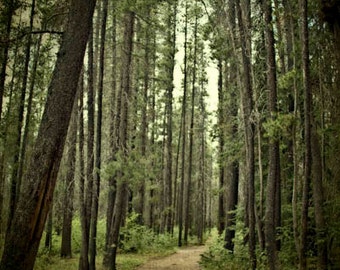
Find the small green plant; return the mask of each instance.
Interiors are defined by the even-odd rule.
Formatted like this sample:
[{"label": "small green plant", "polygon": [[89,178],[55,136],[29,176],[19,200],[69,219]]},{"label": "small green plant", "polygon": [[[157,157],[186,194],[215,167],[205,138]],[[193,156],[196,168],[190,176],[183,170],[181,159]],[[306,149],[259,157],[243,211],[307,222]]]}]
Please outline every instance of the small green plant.
[{"label": "small green plant", "polygon": [[248,256],[247,258],[248,253],[245,246],[239,245],[235,248],[235,252],[233,253],[224,248],[224,235],[218,235],[217,230],[214,230],[209,241],[208,248],[206,252],[201,255],[201,259],[200,264],[203,269],[212,270],[226,269],[231,270],[235,269],[236,270],[245,270],[249,269],[249,261]]},{"label": "small green plant", "polygon": [[121,230],[121,243],[120,250],[123,252],[128,253],[130,252],[148,254],[146,253],[161,253],[165,252],[174,251],[177,244],[176,239],[169,234],[157,234],[153,231],[145,226],[138,224],[138,214],[133,212],[127,217],[125,226]]}]

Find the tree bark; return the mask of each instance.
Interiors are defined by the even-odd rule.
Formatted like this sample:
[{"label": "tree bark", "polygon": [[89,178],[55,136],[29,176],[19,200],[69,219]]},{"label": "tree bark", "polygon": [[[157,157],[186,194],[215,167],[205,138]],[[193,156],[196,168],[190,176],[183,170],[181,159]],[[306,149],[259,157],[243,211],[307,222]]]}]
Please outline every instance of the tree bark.
[{"label": "tree bark", "polygon": [[323,176],[322,171],[322,158],[320,149],[320,145],[317,133],[314,127],[311,134],[311,142],[312,146],[311,150],[312,158],[312,177],[313,191],[314,211],[315,215],[316,235],[316,239],[318,254],[318,270],[326,270],[328,265],[327,235],[327,229],[324,214],[323,204],[324,202]]},{"label": "tree bark", "polygon": [[251,40],[249,34],[250,28],[250,2],[246,0],[246,5],[241,9],[240,1],[236,1],[236,10],[241,42],[242,60],[244,71],[244,89],[241,93],[245,131],[246,151],[247,162],[246,160],[247,171],[246,175],[247,179],[248,197],[248,209],[247,209],[249,217],[249,253],[252,269],[256,269],[256,256],[255,252],[256,244],[255,226],[256,222],[255,215],[255,161],[254,140],[255,128],[251,119],[253,111],[253,92],[251,66]]},{"label": "tree bark", "polygon": [[0,58],[1,62],[0,73],[0,120],[1,120],[4,92],[5,88],[6,74],[7,69],[8,57],[10,46],[10,38],[12,27],[12,19],[15,11],[18,7],[18,3],[14,0],[10,0],[5,2],[3,11],[1,12],[0,16],[4,17],[5,27],[3,34],[4,33],[1,37],[4,41],[4,45],[1,47],[0,54],[1,52]]},{"label": "tree bark", "polygon": [[301,234],[299,260],[299,264],[300,270],[307,269],[307,245],[308,223],[309,194],[310,188],[312,168],[311,138],[311,130],[312,108],[312,97],[310,81],[309,49],[309,35],[308,31],[307,8],[307,0],[301,0],[300,4],[301,8],[301,15],[302,21],[301,25],[302,47],[302,66],[303,78],[304,100],[304,130],[305,152],[304,172],[303,187],[302,201],[301,218]]},{"label": "tree bark", "polygon": [[97,250],[96,246],[97,236],[97,230],[98,210],[99,206],[100,186],[101,155],[102,141],[102,128],[103,96],[104,74],[104,65],[105,47],[106,29],[108,9],[108,0],[104,0],[102,3],[101,19],[100,40],[99,63],[99,73],[97,95],[97,110],[96,133],[95,163],[94,186],[92,200],[91,218],[91,222],[90,251],[90,269],[95,270],[96,268],[96,256]]},{"label": "tree bark", "polygon": [[61,249],[60,253],[61,257],[71,258],[72,256],[71,241],[72,243],[72,228],[73,210],[74,188],[74,181],[76,166],[76,153],[77,133],[78,99],[76,99],[74,104],[68,132],[68,142],[67,165],[67,170],[64,183],[64,188],[63,219],[62,236]]},{"label": "tree bark", "polygon": [[[112,118],[112,121],[110,121],[110,161],[112,162],[116,160],[115,156],[117,151],[118,145],[117,141],[118,139],[117,130],[118,132],[119,122],[116,121],[119,120],[118,113],[119,113],[118,108],[117,79],[118,73],[117,62],[117,17],[115,11],[116,4],[113,0],[111,10],[113,10],[112,21],[112,66],[111,77],[112,81],[111,86],[111,103],[110,114]],[[116,175],[112,175],[109,180],[108,187],[108,199],[106,215],[106,223],[105,246],[105,253],[103,259],[103,265],[107,267],[109,266],[108,258],[106,253],[109,249],[108,247],[110,239],[110,233],[111,227],[112,217],[114,210],[114,206],[116,195]]]},{"label": "tree bark", "polygon": [[24,185],[25,192],[20,199],[10,228],[6,236],[4,250],[0,266],[1,270],[10,269],[14,270],[19,269],[31,270],[33,268],[41,237],[51,203],[68,127],[73,105],[89,32],[95,4],[95,0],[72,0],[70,8],[68,24],[65,30],[51,82],[43,116]]},{"label": "tree bark", "polygon": [[[269,268],[273,270],[277,269],[278,265],[278,259],[276,238],[277,218],[277,210],[278,205],[277,202],[280,190],[280,167],[279,144],[278,138],[274,136],[275,137],[269,138],[269,166],[267,186],[265,225],[265,231],[266,245]],[[269,91],[268,98],[268,108],[270,116],[270,120],[274,121],[276,119],[277,109],[277,91],[276,68],[275,52],[274,45],[275,45],[273,29],[271,0],[265,0],[263,3],[265,22],[265,30],[267,54],[266,60],[267,64],[267,86]]]},{"label": "tree bark", "polygon": [[[120,120],[119,133],[119,151],[122,156],[123,162],[127,162],[129,152],[128,147],[128,112],[129,100],[131,97],[131,68],[133,48],[133,38],[135,14],[131,11],[126,11],[123,18],[124,26],[124,37],[122,53],[122,63],[120,92],[121,98],[121,109],[119,113]],[[117,194],[111,223],[110,238],[109,244],[107,252],[109,269],[116,269],[116,255],[119,242],[119,237],[120,227],[125,217],[129,190],[129,182],[124,173],[125,172],[119,171],[117,175],[119,181],[117,181]]]},{"label": "tree bark", "polygon": [[181,183],[179,191],[179,205],[178,203],[179,211],[178,215],[179,217],[179,224],[178,247],[182,246],[182,242],[183,224],[183,220],[185,215],[183,214],[184,206],[184,198],[185,176],[185,165],[186,157],[185,159],[186,151],[186,138],[187,134],[186,129],[186,123],[187,89],[187,81],[188,77],[187,70],[187,46],[188,40],[187,42],[188,26],[188,4],[186,0],[185,5],[185,15],[184,38],[184,69],[183,73],[184,73],[183,89],[182,108],[181,122],[182,127],[181,128],[182,138],[181,167]]},{"label": "tree bark", "polygon": [[[185,245],[188,245],[188,238],[190,223],[191,219],[190,212],[192,185],[193,161],[194,133],[195,111],[195,105],[196,85],[196,81],[197,73],[196,75],[197,65],[197,42],[198,21],[197,14],[195,14],[194,31],[194,36],[193,62],[191,94],[191,114],[190,119],[189,138],[189,142],[188,173],[188,177],[186,191],[186,203],[185,207],[186,209],[185,214],[186,212],[185,222],[184,239]],[[194,5],[197,5],[197,0],[196,0]]]},{"label": "tree bark", "polygon": [[225,204],[224,200],[225,194],[225,161],[224,154],[225,134],[224,130],[225,120],[224,121],[225,116],[225,112],[224,107],[225,101],[223,87],[223,69],[222,60],[218,60],[218,70],[219,74],[218,79],[218,120],[219,142],[219,181],[218,204],[218,232],[221,236],[225,228]]}]

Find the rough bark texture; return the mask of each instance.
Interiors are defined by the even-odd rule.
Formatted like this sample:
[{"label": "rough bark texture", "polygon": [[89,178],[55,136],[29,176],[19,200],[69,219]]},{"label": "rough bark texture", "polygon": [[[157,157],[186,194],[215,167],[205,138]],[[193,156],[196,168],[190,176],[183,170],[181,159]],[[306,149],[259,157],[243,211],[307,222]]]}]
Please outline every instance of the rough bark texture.
[{"label": "rough bark texture", "polygon": [[[278,138],[274,137],[270,138],[269,145],[269,166],[267,186],[265,229],[266,245],[269,268],[273,270],[278,268],[278,258],[276,240],[276,228],[277,224],[276,219],[277,209],[278,190],[280,178],[280,167],[279,144]],[[263,3],[265,22],[266,27],[265,30],[267,55],[266,59],[267,63],[267,85],[269,93],[268,94],[268,108],[271,120],[275,120],[277,111],[277,94],[276,67],[274,43],[274,37],[272,21],[272,15],[271,0],[265,0]]]},{"label": "rough bark texture", "polygon": [[[119,125],[119,121],[117,124],[116,122],[118,118],[117,115],[118,110],[117,109],[118,105],[117,104],[117,68],[117,20],[116,15],[117,14],[113,13],[112,22],[112,53],[112,65],[111,76],[112,80],[111,87],[111,105],[110,112],[112,119],[110,122],[110,160],[111,162],[115,160],[115,155],[117,151],[117,132]],[[110,234],[112,217],[114,210],[114,206],[116,195],[116,175],[112,175],[109,180],[108,185],[108,193],[106,217],[106,224],[105,247],[105,253],[108,249],[108,245],[110,240]],[[103,265],[107,267],[109,266],[108,260],[106,252],[103,259]],[[115,11],[115,3],[113,0],[111,9]]]},{"label": "rough bark texture", "polygon": [[254,141],[255,127],[251,120],[251,117],[253,109],[253,92],[251,66],[251,52],[250,45],[251,41],[248,34],[250,25],[250,4],[248,0],[242,13],[240,1],[236,1],[236,8],[242,48],[242,60],[244,72],[243,76],[244,78],[244,89],[241,93],[245,131],[246,149],[247,159],[246,163],[247,169],[246,175],[247,179],[248,197],[248,209],[247,209],[249,217],[249,253],[252,269],[256,269],[255,240],[255,226],[256,222],[255,217],[255,160]]},{"label": "rough bark texture", "polygon": [[95,4],[95,1],[72,0],[70,9],[68,24],[66,28],[49,89],[45,109],[27,174],[25,178],[24,188],[25,192],[19,201],[13,219],[11,226],[6,236],[4,251],[0,266],[0,270],[10,269],[14,270],[19,269],[29,270],[33,268],[40,241],[51,203],[63,150],[74,99],[87,41]]}]

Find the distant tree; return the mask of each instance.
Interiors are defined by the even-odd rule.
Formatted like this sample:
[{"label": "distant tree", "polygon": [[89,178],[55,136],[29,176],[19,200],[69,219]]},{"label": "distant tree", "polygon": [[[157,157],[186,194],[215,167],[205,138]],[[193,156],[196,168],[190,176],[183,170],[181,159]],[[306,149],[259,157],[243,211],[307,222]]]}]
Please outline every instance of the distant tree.
[{"label": "distant tree", "polygon": [[187,140],[186,139],[187,134],[186,130],[187,126],[186,122],[187,112],[187,98],[188,78],[188,74],[187,70],[188,66],[188,16],[188,4],[185,0],[185,10],[184,41],[184,58],[183,63],[184,67],[183,74],[184,72],[183,87],[182,107],[181,122],[181,145],[182,143],[181,152],[181,177],[180,175],[181,180],[179,189],[178,216],[179,229],[178,240],[178,246],[182,246],[183,242],[182,241],[183,226],[185,222],[184,206],[185,198],[184,200],[185,178],[186,174],[185,172]]},{"label": "distant tree", "polygon": [[[67,151],[67,170],[64,181],[63,208],[63,217],[62,238],[60,254],[62,258],[63,257],[71,258],[72,256],[71,241],[72,243],[72,227],[74,196],[75,179],[76,161],[77,130],[78,106],[78,97],[73,106],[73,110],[68,130]],[[82,82],[80,82],[78,88],[82,86]]]}]

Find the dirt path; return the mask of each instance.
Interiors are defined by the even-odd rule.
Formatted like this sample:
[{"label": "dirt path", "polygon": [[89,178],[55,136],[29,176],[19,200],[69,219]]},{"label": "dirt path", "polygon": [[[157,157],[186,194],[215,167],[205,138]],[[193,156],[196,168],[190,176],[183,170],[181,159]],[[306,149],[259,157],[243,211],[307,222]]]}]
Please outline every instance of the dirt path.
[{"label": "dirt path", "polygon": [[205,250],[206,246],[195,246],[191,247],[183,248],[176,253],[166,257],[165,258],[153,259],[136,269],[139,270],[163,270],[167,269],[176,270],[196,270],[200,269],[198,262],[200,260],[200,256]]}]

